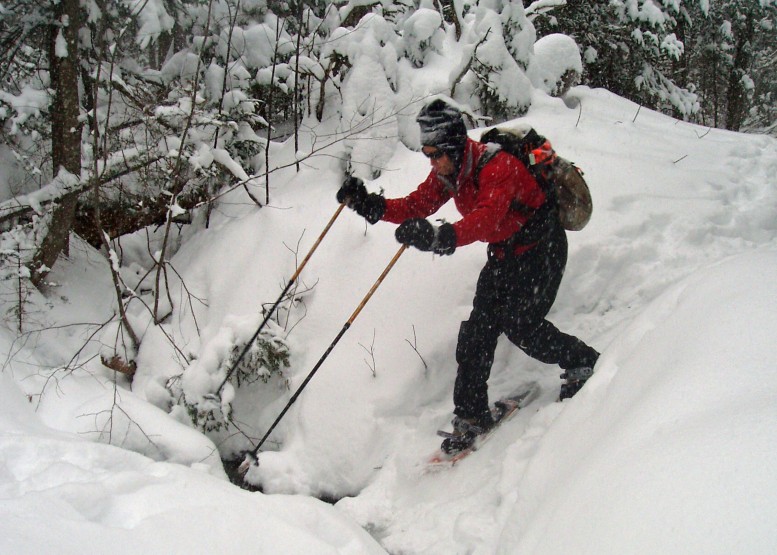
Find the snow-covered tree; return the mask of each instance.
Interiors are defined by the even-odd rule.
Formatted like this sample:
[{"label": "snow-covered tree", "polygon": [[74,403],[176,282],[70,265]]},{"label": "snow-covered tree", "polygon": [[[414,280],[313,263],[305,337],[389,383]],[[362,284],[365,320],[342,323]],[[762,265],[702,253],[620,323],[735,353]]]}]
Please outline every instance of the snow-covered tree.
[{"label": "snow-covered tree", "polygon": [[563,96],[571,86],[579,84],[583,68],[579,48],[572,38],[567,35],[559,34],[552,34],[540,38],[534,45],[534,55],[527,72],[535,87],[553,96]]},{"label": "snow-covered tree", "polygon": [[533,25],[526,19],[522,6],[517,3],[494,1],[479,4],[465,19],[465,29],[462,40],[472,46],[472,61],[470,74],[464,81],[469,81],[480,104],[479,108],[483,115],[502,119],[518,115],[526,110],[530,103],[532,85],[526,73],[532,54],[532,49],[536,37]]},{"label": "snow-covered tree", "polygon": [[410,15],[402,24],[400,31],[402,38],[401,50],[400,54],[407,58],[417,67],[422,67],[430,53],[441,54],[445,35],[442,25],[442,16],[438,11],[428,8],[419,8]]},{"label": "snow-covered tree", "polygon": [[777,30],[777,3],[772,1],[748,0],[729,0],[711,3],[704,9],[697,7],[689,12],[691,22],[685,34],[690,45],[687,66],[688,79],[697,85],[701,104],[700,121],[709,125],[736,130],[743,128],[773,130],[777,121],[776,99],[777,95],[777,81],[774,70],[777,57]]},{"label": "snow-covered tree", "polygon": [[574,38],[580,48],[584,65],[583,83],[593,86],[606,88],[642,104],[661,110],[672,110],[685,118],[698,111],[698,100],[691,87],[682,86],[674,76],[675,65],[685,53],[685,46],[677,35],[677,27],[687,16],[686,2],[679,0],[614,0],[610,2],[588,2],[571,0],[539,16],[539,8],[531,12],[542,35],[559,31]]},{"label": "snow-covered tree", "polygon": [[[78,0],[66,0],[49,5],[39,5],[22,1],[13,3],[1,11],[3,24],[0,28],[6,66],[3,77],[3,90],[0,102],[5,140],[14,148],[18,159],[26,161],[27,166],[39,171],[43,161],[34,155],[27,157],[19,149],[40,135],[43,128],[28,120],[32,117],[36,119],[46,113],[49,125],[43,136],[49,138],[51,171],[57,175],[61,173],[79,176],[81,163],[81,134],[79,88],[80,57],[78,48],[81,12]],[[36,237],[36,245],[26,253],[25,262],[30,268],[33,283],[40,283],[63,250],[67,248],[69,234],[75,217],[76,197],[65,189],[60,196],[60,202],[34,223],[38,229],[28,235]],[[29,191],[31,185],[27,184],[21,187]]]},{"label": "snow-covered tree", "polygon": [[[104,4],[74,2],[70,4],[17,2],[3,10],[3,41],[16,44],[9,52],[1,96],[4,140],[37,179],[17,187],[18,192],[28,192],[48,183],[47,199],[50,215],[61,215],[67,206],[69,215],[47,229],[33,256],[40,280],[53,264],[70,231],[75,231],[97,246],[102,245],[103,231],[112,239],[150,224],[165,222],[169,206],[193,205],[213,194],[214,180],[247,179],[262,141],[253,131],[263,126],[251,88],[254,84],[250,63],[267,50],[260,44],[265,35],[264,24],[236,27],[239,3],[218,2],[182,4],[172,8],[162,1]],[[75,190],[63,190],[50,180],[63,168],[76,177]],[[27,203],[28,211],[14,209],[2,215],[5,221],[28,217],[32,205]],[[41,28],[52,40],[41,42]],[[35,152],[26,152],[40,135]],[[102,224],[95,220],[99,210],[103,212]],[[172,40],[184,34],[184,25],[189,39]],[[160,47],[168,48],[160,63]],[[72,13],[58,13],[67,7]]]}]

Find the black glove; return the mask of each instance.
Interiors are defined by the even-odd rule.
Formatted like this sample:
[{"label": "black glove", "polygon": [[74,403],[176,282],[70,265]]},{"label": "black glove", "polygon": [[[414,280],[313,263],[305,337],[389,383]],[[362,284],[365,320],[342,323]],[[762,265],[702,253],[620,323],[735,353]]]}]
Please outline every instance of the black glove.
[{"label": "black glove", "polygon": [[412,246],[426,252],[431,251],[437,254],[444,255],[450,255],[455,251],[457,238],[455,231],[452,225],[448,223],[444,223],[437,229],[425,219],[416,218],[407,220],[398,226],[395,233],[397,241],[406,245]]},{"label": "black glove", "polygon": [[350,208],[354,210],[371,224],[375,223],[381,219],[385,211],[385,200],[383,196],[373,193],[368,194],[365,186],[362,180],[358,178],[350,177],[343,182],[343,184],[338,191],[336,197],[338,203],[344,203]]},{"label": "black glove", "polygon": [[358,178],[348,177],[343,183],[337,193],[336,197],[338,203],[346,203],[350,208],[351,202],[363,202],[367,195],[367,191],[362,180]]},{"label": "black glove", "polygon": [[433,247],[435,253],[441,255],[452,255],[456,248],[457,238],[455,230],[452,224],[448,223],[444,223],[437,228],[437,233],[435,245]]}]

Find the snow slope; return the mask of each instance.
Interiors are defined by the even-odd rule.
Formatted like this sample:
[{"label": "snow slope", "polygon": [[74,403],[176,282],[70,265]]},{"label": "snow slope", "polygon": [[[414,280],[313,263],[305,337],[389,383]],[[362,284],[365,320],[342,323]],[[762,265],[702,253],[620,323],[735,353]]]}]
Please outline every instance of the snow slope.
[{"label": "snow slope", "polygon": [[548,389],[545,397],[499,432],[505,443],[491,443],[460,467],[442,476],[418,476],[410,455],[394,454],[375,480],[358,496],[338,504],[377,536],[391,553],[773,553],[776,548],[777,465],[772,457],[777,431],[772,402],[777,392],[769,375],[777,365],[774,274],[777,269],[777,173],[775,141],[762,137],[747,137],[690,126],[638,108],[603,91],[578,91],[582,112],[548,104],[526,118],[552,137],[560,152],[581,164],[594,191],[595,217],[583,232],[570,234],[570,263],[551,320],[591,342],[603,352],[596,375],[575,399],[561,404],[551,402],[558,386],[555,369],[543,368],[507,347],[495,365],[495,386],[541,375]]},{"label": "snow slope", "polygon": [[773,246],[728,259],[698,271],[667,290],[625,328],[598,365],[598,374],[575,403],[569,403],[545,434],[524,475],[514,481],[515,502],[504,516],[505,525],[498,545],[503,553],[633,553],[636,545],[644,553],[770,553],[777,547],[775,530],[777,467],[772,461],[777,430],[773,409],[777,386],[772,378],[777,364],[774,321],[777,305],[774,284],[777,277],[777,249]]},{"label": "snow slope", "polygon": [[[265,496],[244,491],[230,484],[216,463],[215,447],[207,439],[169,418],[165,413],[125,391],[119,393],[124,401],[119,405],[133,417],[129,426],[126,418],[115,418],[115,435],[128,440],[122,447],[137,448],[132,429],[142,428],[154,441],[155,450],[146,456],[98,441],[111,441],[95,430],[113,390],[99,374],[89,377],[77,371],[47,388],[58,401],[40,403],[22,392],[14,378],[20,378],[31,366],[44,375],[46,365],[32,359],[20,360],[19,346],[9,343],[7,332],[0,335],[2,353],[16,353],[15,362],[6,365],[0,376],[0,553],[16,554],[153,553],[330,553],[358,555],[383,552],[367,533],[326,503],[300,496]],[[38,376],[30,373],[20,383],[29,389]],[[45,425],[43,416],[60,430]],[[178,462],[156,462],[153,457]]]},{"label": "snow slope", "polygon": [[[293,354],[286,378],[236,394],[234,408],[239,428],[206,438],[185,425],[182,411],[170,408],[164,383],[182,370],[181,358],[152,325],[146,329],[132,391],[92,363],[51,383],[37,367],[56,367],[81,337],[65,330],[38,338],[34,350],[3,332],[4,352],[14,353],[3,371],[2,448],[2,551],[41,552],[72,522],[80,523],[61,551],[74,550],[92,537],[136,551],[183,544],[191,550],[292,552],[301,545],[309,552],[369,552],[378,548],[355,524],[362,526],[390,553],[773,553],[777,549],[775,457],[770,456],[777,439],[773,402],[775,387],[766,373],[775,368],[777,241],[777,145],[774,139],[701,128],[646,110],[605,91],[576,87],[564,101],[538,96],[526,119],[551,138],[559,153],[583,166],[594,196],[594,216],[586,230],[569,234],[571,259],[550,319],[603,352],[596,374],[576,398],[557,404],[558,369],[533,361],[503,339],[499,346],[489,385],[493,396],[507,393],[525,380],[539,381],[543,394],[479,452],[448,472],[425,474],[421,461],[439,442],[434,433],[451,419],[455,344],[460,320],[466,319],[486,247],[474,244],[444,258],[409,250],[401,258],[276,431],[248,477],[273,495],[249,494],[227,484],[214,457],[215,444],[227,455],[253,445],[328,347],[397,250],[390,224],[369,226],[348,210],[342,214],[301,276],[300,298],[286,327]],[[305,161],[299,174],[290,169],[272,175],[271,205],[258,211],[238,190],[214,212],[209,229],[185,237],[173,262],[188,288],[207,303],[178,303],[164,330],[197,359],[189,367],[192,385],[205,388],[220,377],[207,372],[235,338],[249,338],[260,320],[260,304],[272,302],[337,207],[333,196],[340,182],[337,145],[326,155]],[[396,196],[409,192],[429,171],[424,157],[400,147],[370,189]],[[76,264],[69,271],[57,268],[61,294],[49,298],[52,320],[84,321],[89,289]],[[123,433],[105,436],[104,411],[114,413]],[[334,508],[287,493],[340,498]],[[280,163],[296,156],[288,143],[274,153]],[[110,307],[90,306],[89,320],[98,321]],[[24,395],[31,395],[41,423],[29,412]],[[31,534],[43,518],[51,534]],[[137,452],[89,442],[83,438],[114,443]],[[455,220],[455,210],[446,205],[440,216]],[[55,470],[69,456],[73,468]]]},{"label": "snow slope", "polygon": [[41,423],[8,375],[4,373],[0,375],[0,449],[3,456],[0,472],[0,552],[20,554],[47,553],[67,554],[100,553],[346,553],[357,555],[382,552],[366,533],[326,504],[310,498],[253,495],[209,474],[203,469],[161,462],[112,446],[88,441],[74,435],[52,431]]}]

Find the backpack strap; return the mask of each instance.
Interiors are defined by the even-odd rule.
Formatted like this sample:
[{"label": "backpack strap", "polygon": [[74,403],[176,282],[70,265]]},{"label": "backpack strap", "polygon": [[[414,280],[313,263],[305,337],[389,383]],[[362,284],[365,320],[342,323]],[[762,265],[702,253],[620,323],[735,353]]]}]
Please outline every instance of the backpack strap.
[{"label": "backpack strap", "polygon": [[[527,167],[527,168],[545,194],[546,198],[542,205],[537,208],[530,207],[513,198],[510,206],[511,210],[527,217],[526,223],[508,239],[493,245],[502,249],[506,253],[511,253],[520,245],[525,246],[535,244],[549,235],[555,227],[553,222],[558,222],[558,201],[553,187],[549,187],[544,178],[517,156],[512,156]],[[482,170],[502,149],[487,149],[480,158],[476,166],[474,176],[475,189],[479,188],[479,177]],[[535,156],[530,153],[530,159]],[[534,163],[542,161],[538,160]]]},{"label": "backpack strap", "polygon": [[490,148],[483,153],[479,159],[474,172],[474,180],[475,188],[479,190],[479,176],[485,165],[495,158],[495,156],[503,149],[499,148],[494,149]]},{"label": "backpack strap", "polygon": [[[517,156],[513,155],[506,151],[505,152],[523,164],[529,171],[533,178],[534,177],[542,191],[545,193],[546,199],[541,206],[537,208],[533,208],[521,202],[517,199],[513,199],[510,206],[511,210],[529,218],[542,211],[546,205],[555,203],[556,199],[554,190],[538,172],[532,171],[532,166]],[[479,178],[480,174],[484,168],[490,161],[494,159],[499,152],[504,150],[500,148],[486,150],[480,158],[476,166],[473,179],[475,188],[479,190]],[[529,161],[535,158],[535,152],[529,152]],[[490,143],[498,146],[498,143]],[[539,159],[534,163],[540,163]]]}]

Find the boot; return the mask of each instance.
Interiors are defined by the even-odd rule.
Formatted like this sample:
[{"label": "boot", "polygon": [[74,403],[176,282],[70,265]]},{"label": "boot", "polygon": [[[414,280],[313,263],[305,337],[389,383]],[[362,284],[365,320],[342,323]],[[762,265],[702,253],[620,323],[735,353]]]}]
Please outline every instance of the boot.
[{"label": "boot", "polygon": [[[489,412],[479,418],[464,418],[457,416],[452,420],[453,432],[449,434],[445,434],[445,438],[441,445],[441,450],[447,454],[452,455],[464,450],[471,448],[477,437],[489,431],[495,425],[495,417]],[[498,405],[496,410],[500,410]]]},{"label": "boot", "polygon": [[561,374],[559,378],[566,380],[561,386],[559,398],[559,402],[572,397],[582,388],[585,383],[593,374],[593,369],[590,367],[577,367],[579,368],[570,369]]}]

